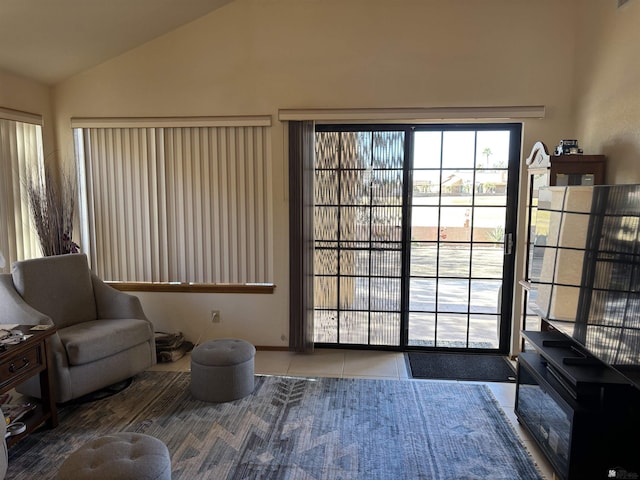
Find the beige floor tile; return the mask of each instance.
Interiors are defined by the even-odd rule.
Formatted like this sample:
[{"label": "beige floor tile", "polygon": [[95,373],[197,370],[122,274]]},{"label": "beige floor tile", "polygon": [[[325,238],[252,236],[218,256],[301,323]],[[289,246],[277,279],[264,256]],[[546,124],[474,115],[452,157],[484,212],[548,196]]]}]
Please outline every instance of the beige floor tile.
[{"label": "beige floor tile", "polygon": [[380,352],[358,351],[354,350],[345,352],[344,367],[344,376],[353,377],[363,377],[392,378],[397,379],[399,375],[396,358],[399,354],[395,352]]},{"label": "beige floor tile", "polygon": [[294,354],[290,352],[280,351],[257,351],[255,358],[255,373],[257,374],[276,375],[288,372]]},{"label": "beige floor tile", "polygon": [[486,384],[498,401],[499,404],[504,408],[509,408],[513,409],[515,405],[515,383],[509,383],[487,382]]},{"label": "beige floor tile", "polygon": [[411,378],[410,374],[410,370],[407,364],[406,355],[403,353],[396,357],[397,367],[400,379],[407,379]]},{"label": "beige floor tile", "polygon": [[291,375],[333,377],[342,377],[344,366],[344,352],[340,350],[326,350],[318,349],[310,354],[296,354],[292,357],[287,374]]}]

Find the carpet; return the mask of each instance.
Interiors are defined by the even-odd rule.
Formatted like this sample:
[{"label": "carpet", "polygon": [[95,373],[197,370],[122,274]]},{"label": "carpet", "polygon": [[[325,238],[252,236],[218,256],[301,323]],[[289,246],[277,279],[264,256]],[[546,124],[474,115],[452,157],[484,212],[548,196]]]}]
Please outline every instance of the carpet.
[{"label": "carpet", "polygon": [[133,431],[148,434],[163,440],[171,453],[173,480],[188,479],[344,479],[431,479],[541,479],[539,472],[491,393],[485,385],[442,382],[322,378],[313,379],[256,375],[255,393],[242,399],[222,404],[209,404],[193,399],[189,393],[190,374],[182,372],[146,372],[135,377],[133,384],[121,393],[93,403],[65,406],[59,412],[60,425],[54,430],[41,429],[10,449],[8,479],[52,479],[67,456],[91,438],[118,431]]},{"label": "carpet", "polygon": [[442,353],[434,352],[407,352],[407,358],[410,371],[413,378],[496,382],[515,382],[516,372],[505,356],[501,355],[475,354]]}]

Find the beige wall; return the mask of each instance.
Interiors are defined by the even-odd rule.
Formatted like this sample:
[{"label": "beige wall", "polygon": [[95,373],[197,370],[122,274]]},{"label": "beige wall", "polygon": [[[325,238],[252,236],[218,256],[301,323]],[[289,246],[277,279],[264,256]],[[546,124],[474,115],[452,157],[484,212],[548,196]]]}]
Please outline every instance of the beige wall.
[{"label": "beige wall", "polygon": [[334,0],[312,1],[284,0],[236,0],[212,14],[58,85],[55,92],[62,143],[69,146],[68,123],[71,116],[235,115],[276,113],[279,108],[314,107],[401,107],[519,105],[545,104],[548,108],[547,121],[531,124],[532,133],[527,132],[528,146],[542,136],[551,143],[566,136],[571,105],[572,70],[570,65],[555,75],[548,74],[575,54],[572,28],[567,28],[565,19],[572,14],[572,0],[544,0],[533,2],[505,0],[401,0]]},{"label": "beige wall", "polygon": [[578,34],[579,44],[576,80],[576,127],[577,137],[586,152],[606,154],[609,160],[607,183],[640,183],[640,59],[638,52],[640,41],[640,2],[633,0],[620,9],[616,9],[616,1],[606,1],[589,1],[589,8],[580,10]]},{"label": "beige wall", "polygon": [[[574,31],[565,21],[572,15],[573,0],[538,0],[534,2],[506,0],[331,0],[315,1],[285,0],[236,0],[212,14],[57,85],[54,96],[61,148],[71,150],[70,117],[78,116],[272,115],[274,119],[272,153],[276,291],[275,295],[141,294],[145,308],[159,328],[184,331],[188,338],[230,335],[241,336],[259,345],[286,346],[288,333],[288,238],[287,169],[284,127],[277,120],[278,108],[325,108],[546,105],[547,119],[526,121],[523,151],[528,152],[534,142],[541,139],[551,144],[571,135],[572,65],[555,75],[548,74],[575,54]],[[214,326],[208,324],[209,309],[222,310],[222,324]]]}]

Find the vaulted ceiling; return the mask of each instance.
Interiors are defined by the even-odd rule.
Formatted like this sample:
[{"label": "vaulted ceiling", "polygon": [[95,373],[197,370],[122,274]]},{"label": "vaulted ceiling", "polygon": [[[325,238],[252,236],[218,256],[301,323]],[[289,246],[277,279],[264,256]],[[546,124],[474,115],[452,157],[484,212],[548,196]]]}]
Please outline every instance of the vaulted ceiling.
[{"label": "vaulted ceiling", "polygon": [[0,0],[0,70],[30,78],[46,84],[54,84],[68,77],[105,61],[151,40],[224,6],[233,0]]}]

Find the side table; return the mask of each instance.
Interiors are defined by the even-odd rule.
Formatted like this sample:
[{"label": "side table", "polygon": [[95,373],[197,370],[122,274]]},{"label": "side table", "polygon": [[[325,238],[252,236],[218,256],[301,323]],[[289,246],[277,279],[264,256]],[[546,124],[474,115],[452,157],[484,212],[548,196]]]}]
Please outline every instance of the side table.
[{"label": "side table", "polygon": [[11,446],[46,422],[51,429],[58,425],[57,411],[52,389],[51,373],[49,367],[48,347],[47,342],[50,336],[55,333],[56,327],[52,325],[45,330],[32,330],[33,325],[18,325],[14,330],[19,330],[30,337],[15,345],[8,345],[5,350],[0,351],[0,394],[5,393],[31,377],[39,375],[42,398],[38,401],[36,408],[21,420],[26,426],[26,430],[22,433],[6,438],[7,446]]}]

